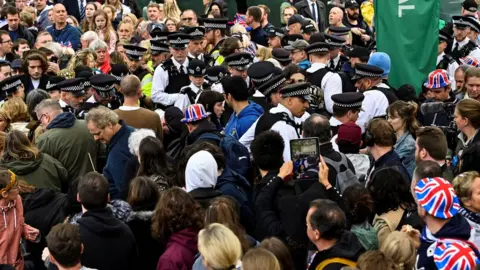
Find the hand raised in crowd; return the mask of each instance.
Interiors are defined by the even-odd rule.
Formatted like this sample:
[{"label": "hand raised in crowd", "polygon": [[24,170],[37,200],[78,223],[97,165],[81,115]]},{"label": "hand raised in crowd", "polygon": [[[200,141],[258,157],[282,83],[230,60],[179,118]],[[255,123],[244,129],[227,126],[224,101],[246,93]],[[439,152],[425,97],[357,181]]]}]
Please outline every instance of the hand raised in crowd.
[{"label": "hand raised in crowd", "polygon": [[362,36],[362,34],[366,33],[365,32],[365,30],[358,28],[351,28],[351,32],[357,35]]},{"label": "hand raised in crowd", "polygon": [[401,231],[402,232],[404,233],[411,239],[414,246],[414,247],[418,249],[420,246],[420,238],[421,234],[419,230],[413,228],[412,226],[408,225],[403,225]]},{"label": "hand raised in crowd", "polygon": [[50,72],[56,74],[60,71],[59,66],[57,63],[49,62],[48,63],[48,67],[47,72]]},{"label": "hand raised in crowd", "polygon": [[328,179],[329,169],[327,165],[322,156],[320,156],[319,169],[318,176],[319,182],[323,185],[324,185],[327,190],[331,188],[332,187]]},{"label": "hand raised in crowd", "polygon": [[293,163],[292,161],[288,161],[283,164],[279,171],[278,177],[282,178],[285,182],[293,173],[293,167],[294,169]]}]

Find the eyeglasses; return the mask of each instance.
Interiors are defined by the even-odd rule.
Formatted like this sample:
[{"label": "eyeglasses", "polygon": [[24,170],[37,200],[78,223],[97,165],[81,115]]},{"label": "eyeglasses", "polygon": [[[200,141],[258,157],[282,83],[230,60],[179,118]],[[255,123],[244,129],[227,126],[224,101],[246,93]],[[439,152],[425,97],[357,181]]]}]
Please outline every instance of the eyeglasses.
[{"label": "eyeglasses", "polygon": [[13,43],[11,39],[9,40],[4,41],[0,42],[3,44],[4,43]]},{"label": "eyeglasses", "polygon": [[182,18],[182,21],[193,21],[193,18],[189,17],[191,18]]},{"label": "eyeglasses", "polygon": [[39,122],[41,122],[43,117],[47,115],[46,114],[42,114],[38,119]]}]

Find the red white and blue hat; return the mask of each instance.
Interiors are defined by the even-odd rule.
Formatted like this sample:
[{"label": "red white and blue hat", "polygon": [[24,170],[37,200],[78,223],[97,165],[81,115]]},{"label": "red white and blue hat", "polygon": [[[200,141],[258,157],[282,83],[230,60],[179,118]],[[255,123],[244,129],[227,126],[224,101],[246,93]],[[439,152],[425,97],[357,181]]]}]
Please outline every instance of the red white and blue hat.
[{"label": "red white and blue hat", "polygon": [[466,57],[460,59],[460,60],[462,63],[462,64],[471,66],[476,67],[480,67],[480,62],[478,61],[474,58],[470,56],[466,56]]},{"label": "red white and blue hat", "polygon": [[212,113],[207,112],[202,104],[195,104],[188,106],[184,113],[185,117],[186,118],[181,119],[181,122],[185,123],[189,123],[198,121],[206,118]]},{"label": "red white and blue hat", "polygon": [[434,251],[434,261],[436,266],[438,270],[471,270],[475,269],[475,266],[480,263],[479,259],[471,246],[464,242],[460,241],[454,241],[452,242],[439,242],[436,247]]},{"label": "red white and blue hat", "polygon": [[460,207],[459,199],[454,192],[452,185],[446,180],[440,177],[435,177],[433,178],[425,178],[419,181],[418,182],[415,188],[415,193],[419,205],[425,209],[429,214],[437,218],[444,219],[450,219],[457,213]]},{"label": "red white and blue hat", "polygon": [[440,69],[439,69],[432,71],[429,75],[427,80],[424,84],[425,87],[429,89],[435,89],[445,87],[451,84],[451,82],[448,75],[446,70]]}]

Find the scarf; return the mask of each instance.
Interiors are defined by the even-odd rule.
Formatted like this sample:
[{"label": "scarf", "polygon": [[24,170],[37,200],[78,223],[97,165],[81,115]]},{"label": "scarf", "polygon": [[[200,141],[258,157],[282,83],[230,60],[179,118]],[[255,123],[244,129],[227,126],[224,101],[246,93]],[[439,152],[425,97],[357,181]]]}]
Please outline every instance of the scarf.
[{"label": "scarf", "polygon": [[462,206],[459,210],[459,212],[462,216],[471,221],[477,224],[480,224],[480,215],[479,213],[475,213],[463,207]]}]

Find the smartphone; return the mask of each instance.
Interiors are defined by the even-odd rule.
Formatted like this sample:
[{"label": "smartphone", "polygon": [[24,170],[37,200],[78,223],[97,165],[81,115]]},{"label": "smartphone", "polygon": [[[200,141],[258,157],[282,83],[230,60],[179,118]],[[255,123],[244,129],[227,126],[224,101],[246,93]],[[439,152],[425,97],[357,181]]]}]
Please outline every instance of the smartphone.
[{"label": "smartphone", "polygon": [[320,153],[319,142],[318,138],[303,138],[301,139],[296,139],[290,140],[290,145],[291,159],[294,164],[294,173],[295,177],[305,172],[309,167],[314,166],[318,166]]}]

